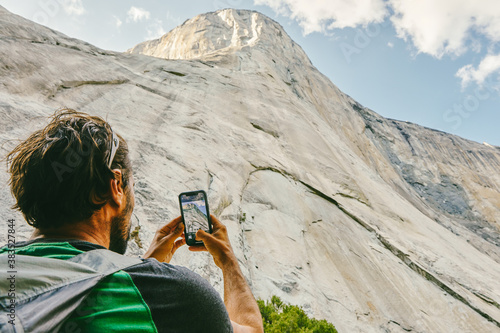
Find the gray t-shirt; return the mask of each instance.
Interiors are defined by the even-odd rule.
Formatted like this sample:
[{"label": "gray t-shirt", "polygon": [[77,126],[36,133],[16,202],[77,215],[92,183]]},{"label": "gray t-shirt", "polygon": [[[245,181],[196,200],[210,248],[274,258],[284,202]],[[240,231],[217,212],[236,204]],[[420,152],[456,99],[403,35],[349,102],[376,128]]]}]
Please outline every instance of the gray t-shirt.
[{"label": "gray t-shirt", "polygon": [[[225,306],[218,292],[204,279],[197,274],[184,267],[159,262],[155,259],[144,259],[142,263],[125,269],[105,278],[95,286],[89,295],[63,325],[59,332],[161,332],[232,332],[232,326]],[[32,241],[16,243],[16,249],[21,254],[66,259],[84,251],[104,248],[92,243],[76,240],[37,239]]]}]

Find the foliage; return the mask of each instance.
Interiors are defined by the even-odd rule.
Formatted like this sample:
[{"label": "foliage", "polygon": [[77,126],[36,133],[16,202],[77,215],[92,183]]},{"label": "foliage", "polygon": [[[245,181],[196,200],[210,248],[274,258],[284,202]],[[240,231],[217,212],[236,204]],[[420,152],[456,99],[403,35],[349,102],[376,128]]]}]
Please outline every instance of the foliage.
[{"label": "foliage", "polygon": [[324,320],[318,320],[313,318],[309,318],[301,307],[294,305],[285,304],[280,298],[273,295],[270,302],[264,302],[262,299],[257,301],[263,318],[264,330],[267,333],[337,333],[337,331],[333,325]]}]

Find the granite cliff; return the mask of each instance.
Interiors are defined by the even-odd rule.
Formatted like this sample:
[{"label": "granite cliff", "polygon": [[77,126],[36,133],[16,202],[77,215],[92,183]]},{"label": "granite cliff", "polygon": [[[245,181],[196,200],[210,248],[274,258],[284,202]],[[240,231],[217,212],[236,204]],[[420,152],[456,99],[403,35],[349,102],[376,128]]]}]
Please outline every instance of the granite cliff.
[{"label": "granite cliff", "polygon": [[[255,295],[266,299],[274,294],[291,303],[302,305],[309,314],[332,321],[340,332],[500,332],[500,173],[500,147],[485,145],[413,124],[382,117],[345,94],[313,66],[302,49],[292,40],[278,23],[257,12],[229,9],[197,16],[157,40],[144,42],[123,53],[105,51],[12,14],[0,7],[0,135],[2,156],[46,121],[46,117],[62,105],[105,117],[129,141],[136,180],[136,207],[133,217],[133,229],[140,226],[129,246],[128,255],[141,255],[158,227],[179,214],[177,194],[186,190],[206,189],[212,211],[227,225],[238,258]],[[181,248],[174,262],[194,269],[221,291],[221,275],[207,255],[193,254]],[[15,217],[18,241],[29,237],[30,230],[19,213],[8,209],[13,202],[7,186],[0,187],[2,221]],[[0,179],[5,185],[9,175],[3,170]]]}]

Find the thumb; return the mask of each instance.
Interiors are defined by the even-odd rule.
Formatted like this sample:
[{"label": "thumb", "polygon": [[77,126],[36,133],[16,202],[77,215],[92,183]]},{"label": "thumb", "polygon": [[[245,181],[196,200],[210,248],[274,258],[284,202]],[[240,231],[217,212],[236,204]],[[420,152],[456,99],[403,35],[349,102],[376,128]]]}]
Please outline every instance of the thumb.
[{"label": "thumb", "polygon": [[210,237],[208,233],[204,230],[203,229],[199,229],[196,234],[196,238],[197,240],[201,240],[203,241],[209,238]]},{"label": "thumb", "polygon": [[172,232],[171,234],[166,236],[167,239],[172,239],[174,240],[181,236],[183,231],[184,231],[184,227],[183,223],[179,223],[176,227]]},{"label": "thumb", "polygon": [[175,229],[173,233],[175,235],[180,236],[184,230],[184,225],[183,223],[179,223]]}]

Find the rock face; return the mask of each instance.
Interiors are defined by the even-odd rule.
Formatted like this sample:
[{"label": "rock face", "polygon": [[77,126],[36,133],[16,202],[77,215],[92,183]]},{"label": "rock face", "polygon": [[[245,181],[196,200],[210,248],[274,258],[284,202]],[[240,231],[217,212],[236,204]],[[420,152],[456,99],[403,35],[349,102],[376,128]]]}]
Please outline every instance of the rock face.
[{"label": "rock face", "polygon": [[[46,117],[62,105],[104,117],[129,141],[136,181],[136,205],[132,225],[142,227],[129,245],[128,255],[142,255],[141,243],[148,244],[159,226],[180,214],[176,195],[187,190],[206,189],[211,209],[227,226],[240,263],[256,297],[267,299],[274,294],[291,303],[300,304],[309,314],[332,321],[340,332],[500,332],[500,147],[485,145],[409,123],[384,118],[344,94],[313,66],[301,48],[293,42],[280,25],[257,12],[225,10],[194,17],[158,40],[141,43],[124,54],[104,51],[14,15],[0,7],[0,135],[2,156],[46,121]],[[208,255],[191,253],[183,248],[176,253],[175,262],[197,271],[222,292],[222,276]],[[29,237],[30,230],[20,214],[9,209],[13,201],[6,185],[0,191],[2,220],[16,218],[17,241]],[[9,175],[0,172],[0,180],[5,183]]]}]

